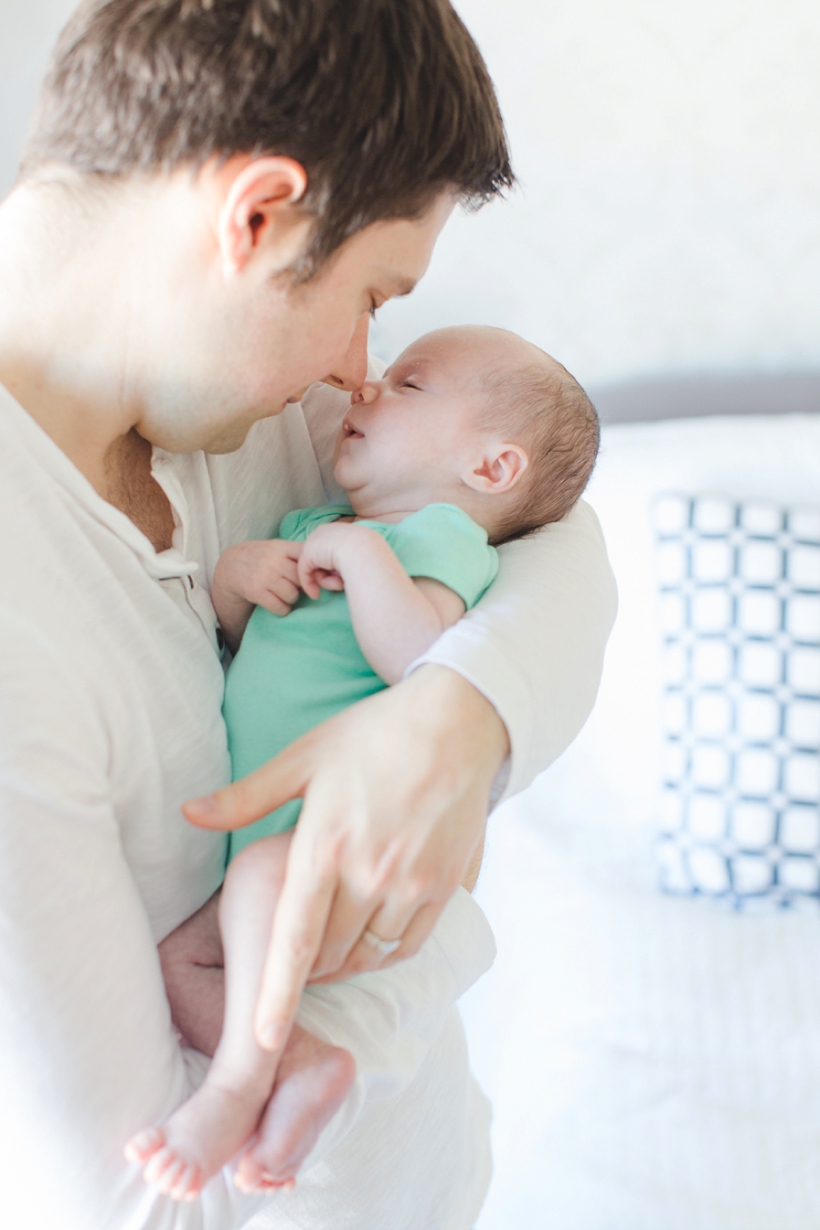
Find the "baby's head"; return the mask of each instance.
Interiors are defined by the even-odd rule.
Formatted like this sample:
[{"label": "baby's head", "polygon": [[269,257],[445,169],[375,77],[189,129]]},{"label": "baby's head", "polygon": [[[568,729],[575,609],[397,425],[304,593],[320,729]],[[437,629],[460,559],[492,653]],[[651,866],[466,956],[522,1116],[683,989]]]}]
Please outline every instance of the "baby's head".
[{"label": "baby's head", "polygon": [[466,326],[440,330],[418,339],[399,356],[381,380],[369,381],[354,395],[336,446],[335,475],[359,515],[375,517],[409,513],[436,501],[456,504],[487,529],[491,542],[500,543],[562,518],[579,498],[592,472],[599,442],[598,418],[590,401],[575,379],[546,353],[511,332],[488,327]]}]

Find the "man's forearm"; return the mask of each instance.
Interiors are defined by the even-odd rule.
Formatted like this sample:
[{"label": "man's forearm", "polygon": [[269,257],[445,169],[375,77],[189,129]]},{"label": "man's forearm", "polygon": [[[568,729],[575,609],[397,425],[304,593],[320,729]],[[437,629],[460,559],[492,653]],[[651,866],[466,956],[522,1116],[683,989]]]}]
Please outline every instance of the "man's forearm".
[{"label": "man's forearm", "polygon": [[509,731],[513,750],[507,794],[522,790],[557,758],[577,735],[592,709],[601,675],[604,649],[617,609],[617,593],[600,528],[593,510],[581,502],[564,521],[548,526],[530,538],[506,544],[499,549],[501,566],[498,578],[465,620],[449,628],[423,659],[460,673],[494,703]]}]

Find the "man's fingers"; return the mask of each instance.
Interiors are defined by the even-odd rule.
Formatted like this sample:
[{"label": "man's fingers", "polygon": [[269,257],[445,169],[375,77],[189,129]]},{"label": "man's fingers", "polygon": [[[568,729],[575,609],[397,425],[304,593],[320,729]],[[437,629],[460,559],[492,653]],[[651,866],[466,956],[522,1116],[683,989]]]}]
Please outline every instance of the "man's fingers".
[{"label": "man's fingers", "polygon": [[298,599],[300,595],[300,589],[296,581],[289,578],[281,577],[278,588],[278,596],[292,607]]},{"label": "man's fingers", "polygon": [[[365,972],[387,968],[416,954],[430,935],[444,907],[438,902],[422,906],[416,913],[406,928],[399,949],[387,956],[382,956],[362,938],[349,952],[343,964],[333,972],[314,977],[310,980],[313,985],[324,985],[336,983]],[[381,936],[381,932],[376,932],[371,920],[371,931]]]},{"label": "man's fingers", "polygon": [[[444,907],[441,902],[429,903],[422,906],[387,903],[381,906],[367,920],[367,909],[348,896],[344,883],[339,883],[321,949],[314,963],[310,978],[311,983],[318,984],[340,981],[360,973],[388,966],[415,954],[425,941],[434,927]],[[387,956],[363,936],[366,930],[372,936],[389,943],[401,939],[400,947]]]},{"label": "man's fingers", "polygon": [[339,970],[359,941],[373,908],[372,904],[354,896],[342,881],[337,889],[328,918],[321,946],[311,971],[311,981],[316,981]]},{"label": "man's fingers", "polygon": [[270,612],[278,616],[285,616],[290,613],[293,605],[284,601],[276,594],[271,591],[265,591],[260,600],[260,605]]},{"label": "man's fingers", "polygon": [[[381,968],[395,964],[417,953],[431,933],[447,902],[430,902],[420,907],[406,926],[401,936],[402,942],[396,951],[384,959]],[[380,913],[370,922],[370,929],[382,938],[389,938],[381,933],[383,925]]]},{"label": "man's fingers", "polygon": [[371,917],[367,924],[367,930],[374,936],[385,942],[392,942],[398,939],[404,941],[410,927],[421,911],[418,901],[404,902],[388,899]]},{"label": "man's fingers", "polygon": [[324,882],[313,873],[309,865],[301,865],[295,840],[289,860],[288,873],[276,911],[271,944],[268,952],[256,1011],[255,1028],[258,1044],[267,1049],[276,1050],[283,1046],[299,1006],[300,998],[320,946],[336,890],[335,880]]},{"label": "man's fingers", "polygon": [[270,612],[283,617],[288,614],[298,599],[300,592],[299,587],[288,578],[279,576],[272,585],[265,588],[259,599],[259,603]]},{"label": "man's fingers", "polygon": [[182,807],[183,813],[190,822],[200,827],[224,831],[232,831],[252,823],[294,798],[302,796],[309,773],[296,744],[291,746],[246,777],[209,796],[187,801]]}]

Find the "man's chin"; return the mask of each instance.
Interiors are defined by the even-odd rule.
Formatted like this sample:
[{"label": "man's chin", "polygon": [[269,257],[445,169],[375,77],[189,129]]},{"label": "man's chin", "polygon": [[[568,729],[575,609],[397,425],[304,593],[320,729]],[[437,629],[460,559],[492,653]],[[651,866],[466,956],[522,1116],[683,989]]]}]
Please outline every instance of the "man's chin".
[{"label": "man's chin", "polygon": [[240,449],[245,442],[247,438],[250,428],[248,428],[242,433],[237,433],[229,435],[223,435],[203,446],[202,451],[207,455],[223,455],[232,453]]},{"label": "man's chin", "polygon": [[212,437],[205,443],[200,446],[201,450],[207,454],[220,455],[235,452],[244,444],[253,426],[260,420],[279,416],[287,407],[291,399],[287,399],[272,407],[257,411],[239,420],[225,424],[220,432]]}]

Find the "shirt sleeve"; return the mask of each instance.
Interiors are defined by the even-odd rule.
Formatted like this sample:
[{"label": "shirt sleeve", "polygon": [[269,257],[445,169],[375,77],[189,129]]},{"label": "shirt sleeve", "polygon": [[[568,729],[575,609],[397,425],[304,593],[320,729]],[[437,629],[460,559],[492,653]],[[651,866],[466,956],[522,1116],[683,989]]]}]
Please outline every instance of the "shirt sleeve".
[{"label": "shirt sleeve", "polygon": [[535,535],[499,547],[499,576],[477,605],[438,639],[408,670],[429,662],[444,665],[460,673],[491,701],[507,727],[512,750],[502,797],[519,792],[562,754],[580,731],[594,706],[602,672],[604,651],[617,609],[617,593],[598,519],[590,506],[581,500],[563,521],[546,526]]},{"label": "shirt sleeve", "polygon": [[265,1203],[237,1192],[226,1169],[208,1184],[200,1200],[192,1204],[175,1203],[144,1184],[139,1169],[126,1163],[122,1148],[135,1129],[160,1121],[196,1088],[204,1073],[191,1052],[182,1052],[172,1027],[155,945],[148,918],[123,852],[107,774],[110,749],[103,721],[68,664],[21,620],[0,616],[1,643],[14,649],[0,658],[0,1083],[0,1124],[3,1224],[47,1230],[236,1230]]},{"label": "shirt sleeve", "polygon": [[349,1133],[365,1103],[396,1097],[409,1086],[442,1030],[455,1003],[492,965],[496,951],[491,929],[479,906],[465,889],[459,888],[444,910],[430,937],[416,956],[386,970],[361,975],[343,983],[305,989],[297,1020],[305,1029],[332,1044],[346,1048],[355,1058],[357,1076],[348,1098],[324,1131],[304,1166],[305,1171],[325,1157]]}]

